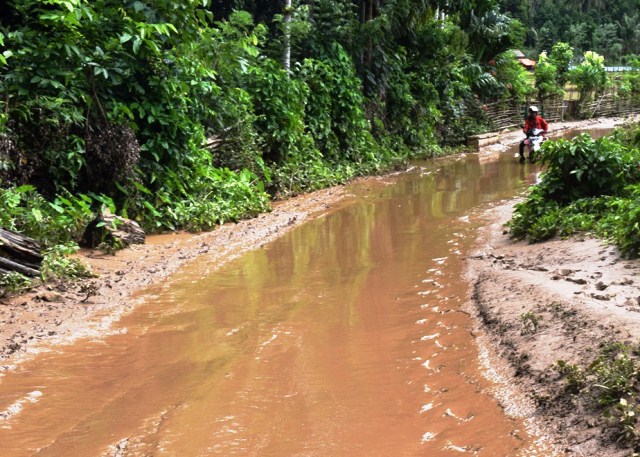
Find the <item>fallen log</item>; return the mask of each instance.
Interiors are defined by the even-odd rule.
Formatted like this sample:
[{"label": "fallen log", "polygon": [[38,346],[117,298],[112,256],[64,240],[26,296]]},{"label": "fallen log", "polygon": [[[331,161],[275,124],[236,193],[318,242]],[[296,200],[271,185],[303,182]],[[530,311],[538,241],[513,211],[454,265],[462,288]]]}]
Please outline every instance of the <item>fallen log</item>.
[{"label": "fallen log", "polygon": [[43,257],[41,253],[41,247],[39,243],[33,239],[18,233],[0,228],[0,274],[4,274],[15,271],[28,276],[38,276],[40,267]]}]

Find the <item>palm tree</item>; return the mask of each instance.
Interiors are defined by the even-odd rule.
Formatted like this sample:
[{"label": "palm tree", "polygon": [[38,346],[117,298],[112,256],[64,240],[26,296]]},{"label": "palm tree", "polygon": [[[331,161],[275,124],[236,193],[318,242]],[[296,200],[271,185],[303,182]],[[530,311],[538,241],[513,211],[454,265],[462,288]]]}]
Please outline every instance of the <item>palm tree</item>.
[{"label": "palm tree", "polygon": [[624,52],[625,54],[636,53],[638,49],[638,40],[640,37],[640,25],[638,12],[630,16],[626,12],[620,21],[616,21],[616,24],[619,30],[623,42]]},{"label": "palm tree", "polygon": [[472,53],[478,61],[486,61],[498,54],[506,50],[510,44],[507,39],[509,35],[511,19],[507,16],[495,9],[487,12],[481,16],[477,16],[472,12],[468,31],[470,47]]}]

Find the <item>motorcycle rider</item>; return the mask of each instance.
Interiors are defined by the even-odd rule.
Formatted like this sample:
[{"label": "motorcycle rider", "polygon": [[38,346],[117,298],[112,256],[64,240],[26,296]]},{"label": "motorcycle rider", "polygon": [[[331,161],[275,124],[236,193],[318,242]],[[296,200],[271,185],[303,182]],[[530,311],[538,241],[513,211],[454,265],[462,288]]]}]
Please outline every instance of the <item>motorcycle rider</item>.
[{"label": "motorcycle rider", "polygon": [[[542,116],[538,115],[538,108],[533,105],[528,108],[528,115],[523,126],[523,130],[527,138],[533,136],[534,129],[540,129],[544,131],[539,135],[546,135],[548,130],[548,123]],[[519,147],[520,163],[524,163],[525,159],[524,154],[525,140],[520,141]],[[529,160],[533,164],[533,150],[530,151]]]}]

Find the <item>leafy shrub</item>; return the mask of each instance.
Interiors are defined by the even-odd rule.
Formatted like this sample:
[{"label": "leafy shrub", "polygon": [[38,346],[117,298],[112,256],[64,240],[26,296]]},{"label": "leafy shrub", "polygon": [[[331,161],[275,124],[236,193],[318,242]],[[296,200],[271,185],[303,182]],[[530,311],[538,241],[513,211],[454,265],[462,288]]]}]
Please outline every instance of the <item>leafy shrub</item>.
[{"label": "leafy shrub", "polygon": [[78,259],[69,256],[78,251],[78,245],[74,243],[65,243],[53,247],[47,250],[44,257],[41,268],[41,275],[44,280],[50,280],[55,278],[62,279],[74,279],[91,277],[95,276],[88,267]]},{"label": "leafy shrub", "polygon": [[631,183],[637,181],[640,176],[637,166],[640,156],[636,150],[629,150],[618,139],[611,137],[604,137],[594,140],[587,134],[582,134],[570,141],[562,139],[545,143],[542,149],[541,163],[548,166],[540,187],[544,197],[560,202],[566,203],[580,198],[607,195],[622,195],[626,186]]},{"label": "leafy shrub", "polygon": [[303,156],[310,152],[315,146],[312,137],[305,138],[305,107],[309,90],[304,81],[290,78],[286,71],[276,62],[270,59],[264,59],[259,65],[249,70],[251,76],[247,81],[249,86],[257,116],[256,128],[263,140],[266,147],[264,158],[266,163],[273,163],[283,161],[291,156],[299,154]]},{"label": "leafy shrub", "polygon": [[32,285],[32,280],[26,276],[23,275],[17,272],[10,272],[5,274],[0,274],[0,297],[4,297],[13,293],[20,293],[25,291],[29,289]]},{"label": "leafy shrub", "polygon": [[4,228],[22,233],[37,240],[45,247],[50,247],[60,243],[75,241],[79,239],[86,225],[93,216],[92,205],[94,201],[90,196],[80,195],[76,197],[69,195],[56,197],[52,203],[36,191],[35,186],[23,186],[0,189],[0,225]]},{"label": "leafy shrub", "polygon": [[558,69],[547,56],[545,52],[542,52],[539,57],[538,62],[534,70],[535,78],[535,86],[538,94],[538,98],[542,100],[551,96],[564,94],[563,93],[562,87],[559,82]]},{"label": "leafy shrub", "polygon": [[555,217],[557,217],[559,210],[559,205],[554,201],[546,199],[543,194],[540,186],[534,186],[526,200],[515,205],[514,214],[508,224],[510,226],[512,236],[516,238],[523,238],[528,237],[533,241],[540,241],[548,239],[556,235],[558,229]]},{"label": "leafy shrub", "polygon": [[196,181],[188,179],[169,170],[165,171],[169,177],[164,181],[164,186],[154,192],[136,182],[136,191],[128,197],[136,201],[135,206],[143,206],[146,210],[137,215],[136,219],[147,231],[157,231],[165,229],[174,230],[181,227],[190,230],[207,230],[228,221],[235,221],[253,216],[261,212],[269,210],[269,196],[265,193],[263,181],[246,169],[238,172],[210,167],[205,167]]},{"label": "leafy shrub", "polygon": [[610,85],[604,66],[604,57],[592,51],[588,51],[584,53],[584,61],[566,74],[569,81],[576,85],[580,92],[580,103],[585,100],[593,94],[601,91]]},{"label": "leafy shrub", "polygon": [[529,195],[525,201],[516,205],[514,213],[508,224],[514,238],[527,238],[532,241],[541,241],[557,235],[568,236],[578,232],[593,232],[616,243],[624,255],[633,256],[640,255],[640,171],[638,167],[640,153],[634,146],[637,126],[630,126],[624,132],[594,140],[584,133],[571,141],[561,140],[544,143],[541,161],[548,166],[539,184],[533,186]]},{"label": "leafy shrub", "polygon": [[640,413],[640,405],[638,401],[640,377],[640,366],[634,353],[634,348],[628,344],[616,342],[604,345],[595,360],[586,367],[582,368],[576,365],[571,365],[559,359],[554,366],[558,372],[566,377],[566,386],[568,391],[581,395],[586,399],[594,402],[594,407],[601,410],[605,418],[609,419],[612,429],[619,441],[623,441],[628,446],[633,447],[636,451],[640,449],[640,433],[638,429],[638,413]]},{"label": "leafy shrub", "polygon": [[496,78],[501,83],[505,90],[503,98],[514,98],[523,101],[533,94],[534,90],[529,82],[527,70],[521,65],[515,57],[512,51],[506,51],[496,57]]},{"label": "leafy shrub", "polygon": [[571,62],[574,56],[574,50],[568,43],[562,42],[556,42],[552,47],[548,57],[551,64],[555,66],[556,70],[556,79],[557,83],[560,87],[564,87]]},{"label": "leafy shrub", "polygon": [[593,387],[600,403],[604,405],[609,405],[617,403],[620,398],[635,394],[637,384],[640,380],[640,367],[635,359],[630,357],[630,349],[627,345],[620,343],[605,345],[597,359],[589,365],[588,370],[591,374],[595,375],[595,382]]},{"label": "leafy shrub", "polygon": [[601,225],[610,227],[607,234],[612,239],[620,249],[623,254],[634,257],[640,256],[640,185],[634,185],[629,188],[631,194],[629,198],[624,198],[613,199],[610,204],[611,212]]},{"label": "leafy shrub", "polygon": [[366,154],[377,147],[371,134],[371,129],[363,109],[365,102],[360,81],[356,74],[353,62],[341,46],[334,44],[326,61],[305,59],[296,74],[305,83],[309,90],[307,97],[305,113],[306,124],[315,143],[325,159],[334,162],[344,160],[356,163],[366,161]]}]

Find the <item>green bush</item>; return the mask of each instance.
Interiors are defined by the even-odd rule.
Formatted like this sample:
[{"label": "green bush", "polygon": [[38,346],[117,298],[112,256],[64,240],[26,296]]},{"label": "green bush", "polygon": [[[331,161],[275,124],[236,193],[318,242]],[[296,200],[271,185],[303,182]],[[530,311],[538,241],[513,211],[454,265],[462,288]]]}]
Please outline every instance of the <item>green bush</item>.
[{"label": "green bush", "polygon": [[31,279],[19,273],[15,272],[9,272],[9,273],[0,275],[0,297],[4,297],[11,294],[16,293],[21,293],[30,289],[33,283]]},{"label": "green bush", "polygon": [[60,279],[74,279],[91,277],[95,276],[87,266],[78,259],[69,256],[78,251],[78,245],[74,243],[66,243],[58,245],[46,250],[40,271],[43,280]]},{"label": "green bush", "polygon": [[580,97],[579,104],[593,95],[599,93],[610,85],[604,66],[604,58],[598,54],[592,51],[588,51],[584,53],[584,61],[579,65],[567,72],[567,79],[572,83],[576,85],[580,93]]},{"label": "green bush", "polygon": [[603,222],[602,226],[608,229],[606,233],[620,248],[623,254],[633,257],[640,257],[640,185],[634,185],[629,188],[630,194],[630,198],[623,198],[613,199],[610,204],[611,212]]},{"label": "green bush", "polygon": [[558,73],[558,68],[553,63],[551,59],[549,59],[544,51],[540,55],[534,71],[535,79],[535,85],[539,99],[543,100],[550,97],[563,94],[563,90]]},{"label": "green bush", "polygon": [[87,224],[95,216],[91,208],[98,203],[92,198],[86,195],[72,196],[68,194],[57,196],[53,201],[49,201],[36,191],[35,187],[26,185],[17,187],[0,188],[0,227],[22,233],[39,241],[45,248],[68,242],[78,242]]},{"label": "green bush", "polygon": [[547,166],[539,184],[533,186],[525,201],[516,205],[513,216],[508,224],[514,238],[527,238],[531,241],[541,241],[556,236],[567,236],[580,232],[592,232],[614,242],[624,255],[635,256],[640,255],[640,153],[634,145],[638,126],[629,126],[622,132],[617,132],[611,136],[595,140],[584,133],[570,141],[560,140],[544,143],[541,162]]},{"label": "green bush", "polygon": [[324,158],[334,163],[344,160],[356,163],[367,161],[367,154],[377,148],[371,133],[371,129],[363,108],[365,103],[360,80],[357,76],[353,62],[341,46],[334,44],[325,62],[307,58],[297,71],[295,76],[305,83],[309,90],[306,101],[305,117],[307,127],[316,145]]},{"label": "green bush", "polygon": [[640,156],[637,150],[628,148],[618,139],[612,136],[604,137],[594,140],[587,134],[582,134],[570,141],[562,139],[545,143],[541,151],[541,163],[547,166],[540,188],[543,196],[549,199],[564,203],[570,202],[580,198],[607,195],[622,195],[627,185],[638,181],[640,174],[637,166]]}]

